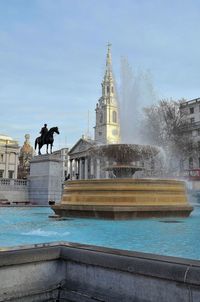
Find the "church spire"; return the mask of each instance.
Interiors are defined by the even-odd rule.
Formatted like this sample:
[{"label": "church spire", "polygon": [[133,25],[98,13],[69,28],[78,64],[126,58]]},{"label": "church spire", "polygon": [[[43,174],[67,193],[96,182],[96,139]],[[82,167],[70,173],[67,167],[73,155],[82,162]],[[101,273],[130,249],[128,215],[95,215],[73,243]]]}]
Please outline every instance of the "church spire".
[{"label": "church spire", "polygon": [[112,44],[108,43],[107,46],[108,46],[107,55],[106,63],[106,67],[110,69],[112,65],[111,50],[111,48]]},{"label": "church spire", "polygon": [[111,45],[109,42],[107,45],[108,49],[107,50],[106,65],[106,68],[104,78],[104,82],[103,80],[102,86],[111,85],[111,81],[113,83],[112,65],[111,49]]},{"label": "church spire", "polygon": [[115,91],[115,86],[114,79],[112,71],[111,45],[109,42],[108,45],[106,60],[106,65],[105,74],[102,83],[102,95],[98,101],[96,108],[96,116],[95,137],[95,141],[101,143],[118,143],[120,140],[120,132],[118,112],[118,108],[117,99]]}]

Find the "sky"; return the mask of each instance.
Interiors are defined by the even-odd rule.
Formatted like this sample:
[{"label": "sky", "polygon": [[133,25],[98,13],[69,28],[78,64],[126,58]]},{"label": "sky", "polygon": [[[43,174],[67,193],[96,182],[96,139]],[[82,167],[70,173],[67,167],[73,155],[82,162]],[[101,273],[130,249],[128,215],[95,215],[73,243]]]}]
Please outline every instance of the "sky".
[{"label": "sky", "polygon": [[196,0],[100,0],[0,0],[0,134],[6,134],[18,140],[21,146],[24,141],[24,134],[29,133],[33,143],[44,123],[51,127],[58,126],[61,134],[55,136],[55,148],[72,147],[83,134],[93,135],[93,129],[95,121],[95,106],[101,94],[101,84],[105,68],[106,51],[108,42],[112,43],[112,57],[114,74],[118,83],[120,79],[120,60],[126,57],[133,70],[147,70],[151,73],[155,91],[160,98],[191,99],[200,97],[200,61],[199,57],[200,41],[200,23],[199,19],[200,1]]}]

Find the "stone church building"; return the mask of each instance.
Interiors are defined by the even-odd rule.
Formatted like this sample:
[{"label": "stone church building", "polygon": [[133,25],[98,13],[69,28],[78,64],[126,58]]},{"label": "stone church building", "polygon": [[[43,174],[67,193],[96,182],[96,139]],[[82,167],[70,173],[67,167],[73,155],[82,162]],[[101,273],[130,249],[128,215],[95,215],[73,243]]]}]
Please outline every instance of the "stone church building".
[{"label": "stone church building", "polygon": [[107,52],[105,74],[102,83],[102,95],[98,101],[96,105],[96,121],[94,129],[94,140],[87,138],[83,136],[72,148],[69,152],[70,164],[70,179],[81,179],[102,178],[106,178],[111,177],[108,172],[103,169],[106,163],[100,158],[92,153],[92,148],[101,144],[111,144],[120,143],[120,132],[119,113],[114,80],[112,68],[112,60],[111,55],[110,44],[109,43]]}]

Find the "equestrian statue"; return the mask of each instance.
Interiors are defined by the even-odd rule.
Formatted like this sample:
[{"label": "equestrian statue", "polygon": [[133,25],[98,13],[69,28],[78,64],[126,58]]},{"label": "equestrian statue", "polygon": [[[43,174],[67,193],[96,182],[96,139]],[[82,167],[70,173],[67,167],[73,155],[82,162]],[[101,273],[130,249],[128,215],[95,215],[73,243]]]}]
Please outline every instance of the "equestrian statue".
[{"label": "equestrian statue", "polygon": [[58,127],[53,127],[48,130],[47,125],[48,124],[44,124],[44,128],[43,126],[40,132],[41,136],[37,137],[35,140],[35,148],[36,150],[38,144],[38,155],[41,155],[41,151],[40,151],[44,144],[45,146],[46,144],[46,152],[48,155],[48,147],[50,144],[50,151],[52,154],[52,148],[54,140],[53,136],[55,132],[56,133],[59,134],[59,132]]}]

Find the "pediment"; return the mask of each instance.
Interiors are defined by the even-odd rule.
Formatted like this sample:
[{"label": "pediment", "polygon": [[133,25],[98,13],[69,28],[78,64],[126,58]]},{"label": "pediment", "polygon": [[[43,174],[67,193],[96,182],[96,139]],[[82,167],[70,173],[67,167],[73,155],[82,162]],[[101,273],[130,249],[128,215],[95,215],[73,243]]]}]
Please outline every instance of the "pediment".
[{"label": "pediment", "polygon": [[90,140],[91,141],[88,141],[84,139],[80,139],[71,149],[69,152],[69,155],[72,156],[74,154],[85,152],[89,149],[95,144],[94,141]]}]

